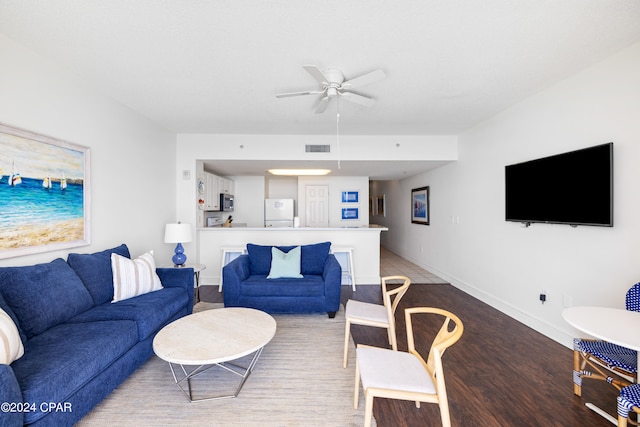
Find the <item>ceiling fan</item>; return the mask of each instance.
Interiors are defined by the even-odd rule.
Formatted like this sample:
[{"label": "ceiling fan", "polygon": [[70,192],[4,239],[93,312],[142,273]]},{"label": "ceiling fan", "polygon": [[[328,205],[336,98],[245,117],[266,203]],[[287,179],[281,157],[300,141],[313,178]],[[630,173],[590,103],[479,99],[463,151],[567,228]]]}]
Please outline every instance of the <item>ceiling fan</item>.
[{"label": "ceiling fan", "polygon": [[321,95],[320,100],[315,110],[316,113],[323,113],[326,109],[331,99],[337,97],[341,97],[346,100],[363,106],[370,107],[375,103],[375,99],[352,92],[351,90],[382,80],[386,77],[385,73],[379,69],[362,75],[346,81],[344,75],[341,70],[332,68],[322,71],[316,65],[306,65],[302,67],[321,85],[319,90],[284,93],[275,95],[279,98],[307,95]]}]

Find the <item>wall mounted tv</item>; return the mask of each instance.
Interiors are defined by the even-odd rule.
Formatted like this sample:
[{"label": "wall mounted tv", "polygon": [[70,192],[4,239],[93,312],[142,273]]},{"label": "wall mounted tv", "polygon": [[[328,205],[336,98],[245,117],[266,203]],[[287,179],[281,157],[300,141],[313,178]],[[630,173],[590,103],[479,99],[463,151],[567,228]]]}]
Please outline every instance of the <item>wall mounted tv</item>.
[{"label": "wall mounted tv", "polygon": [[522,222],[528,225],[532,223],[544,223],[601,226],[613,226],[613,142],[511,165],[505,166],[506,214],[506,221]]}]

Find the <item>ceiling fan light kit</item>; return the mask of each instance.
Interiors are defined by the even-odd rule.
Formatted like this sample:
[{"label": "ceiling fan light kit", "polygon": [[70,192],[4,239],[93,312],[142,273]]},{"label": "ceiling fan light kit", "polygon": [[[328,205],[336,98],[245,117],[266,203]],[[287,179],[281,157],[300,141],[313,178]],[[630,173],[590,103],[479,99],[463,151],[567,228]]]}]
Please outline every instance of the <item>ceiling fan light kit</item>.
[{"label": "ceiling fan light kit", "polygon": [[309,95],[321,95],[320,99],[315,110],[316,113],[321,113],[325,111],[331,99],[341,97],[346,100],[367,107],[371,106],[376,102],[373,98],[355,93],[350,90],[377,82],[385,78],[385,73],[379,69],[346,81],[342,71],[334,68],[329,68],[323,72],[316,65],[306,65],[302,67],[322,86],[319,90],[284,93],[275,95],[278,98]]}]

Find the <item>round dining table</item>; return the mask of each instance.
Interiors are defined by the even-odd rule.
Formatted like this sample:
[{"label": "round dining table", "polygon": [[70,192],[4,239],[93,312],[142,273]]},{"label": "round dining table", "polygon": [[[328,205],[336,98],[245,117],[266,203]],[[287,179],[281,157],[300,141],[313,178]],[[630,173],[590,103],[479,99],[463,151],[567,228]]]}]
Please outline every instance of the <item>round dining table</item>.
[{"label": "round dining table", "polygon": [[[621,308],[617,308],[593,306],[579,306],[567,308],[562,312],[562,316],[566,322],[575,328],[595,338],[625,347],[634,350],[638,352],[638,366],[640,366],[640,312],[631,311]],[[587,407],[617,425],[617,420],[601,409],[590,403],[586,403]]]}]

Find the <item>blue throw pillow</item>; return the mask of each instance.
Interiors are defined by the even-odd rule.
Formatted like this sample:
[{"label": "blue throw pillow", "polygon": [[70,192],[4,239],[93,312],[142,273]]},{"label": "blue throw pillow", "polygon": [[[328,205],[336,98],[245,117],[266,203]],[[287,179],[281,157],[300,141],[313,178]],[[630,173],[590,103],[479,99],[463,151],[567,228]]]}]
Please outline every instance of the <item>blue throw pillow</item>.
[{"label": "blue throw pillow", "polygon": [[130,254],[127,246],[123,244],[114,248],[91,254],[84,254],[72,253],[68,255],[67,262],[80,278],[91,295],[95,304],[98,305],[112,301],[114,295],[113,278],[111,262],[111,254],[114,253],[130,259]]},{"label": "blue throw pillow", "polygon": [[269,273],[271,264],[271,246],[258,245],[249,243],[246,245],[248,256],[249,256],[250,270],[251,274],[260,275],[266,275]]},{"label": "blue throw pillow", "polygon": [[301,249],[299,246],[292,249],[288,252],[284,252],[275,247],[272,247],[272,257],[271,268],[267,279],[286,278],[300,278],[304,277],[300,273],[300,263]]},{"label": "blue throw pillow", "polygon": [[6,302],[17,318],[19,327],[28,339],[85,311],[93,306],[92,298],[80,279],[64,260],[59,258],[49,263],[20,267],[8,267],[0,268],[0,289]]}]

